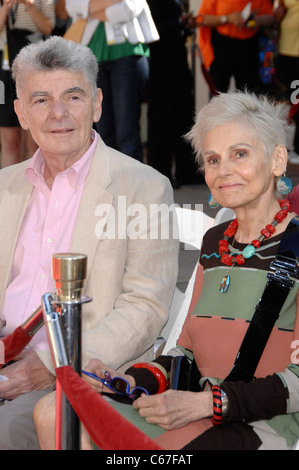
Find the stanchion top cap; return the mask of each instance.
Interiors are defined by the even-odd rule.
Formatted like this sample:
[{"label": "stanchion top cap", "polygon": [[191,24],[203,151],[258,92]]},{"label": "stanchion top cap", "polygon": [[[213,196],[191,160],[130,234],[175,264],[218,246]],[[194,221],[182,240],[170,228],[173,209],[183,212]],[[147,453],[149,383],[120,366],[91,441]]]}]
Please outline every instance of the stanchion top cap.
[{"label": "stanchion top cap", "polygon": [[83,254],[71,253],[59,253],[52,256],[52,273],[54,281],[68,282],[84,280],[86,278],[87,256]]}]

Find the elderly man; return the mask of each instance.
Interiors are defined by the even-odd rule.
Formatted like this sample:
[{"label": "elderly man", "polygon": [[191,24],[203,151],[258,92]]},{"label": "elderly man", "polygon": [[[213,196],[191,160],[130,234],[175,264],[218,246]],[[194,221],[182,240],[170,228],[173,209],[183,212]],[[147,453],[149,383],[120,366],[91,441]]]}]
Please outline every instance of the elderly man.
[{"label": "elderly man", "polygon": [[[157,229],[157,210],[151,210],[162,205],[171,208],[173,202],[172,190],[167,180],[153,169],[107,147],[92,129],[93,123],[100,119],[102,95],[96,86],[97,62],[91,51],[84,46],[54,36],[46,41],[24,48],[15,60],[13,71],[17,89],[15,108],[22,127],[30,130],[40,149],[29,161],[0,170],[0,214],[2,221],[0,232],[1,249],[0,318],[3,326],[1,336],[7,335],[26,319],[39,304],[44,293],[55,291],[51,273],[51,255],[60,252],[76,252],[88,255],[87,277],[83,294],[93,297],[93,301],[83,306],[82,363],[86,364],[91,357],[97,357],[114,368],[125,367],[137,358],[148,359],[152,357],[152,344],[166,321],[177,275],[178,240],[169,226],[169,236],[165,238]],[[55,380],[45,331],[43,327],[34,337],[29,346],[15,362],[2,369],[2,374],[9,379],[0,383],[0,397],[4,400],[0,410],[0,449],[37,449],[38,445],[32,422],[32,411],[35,403],[54,386]],[[138,208],[138,218],[133,219]]]}]

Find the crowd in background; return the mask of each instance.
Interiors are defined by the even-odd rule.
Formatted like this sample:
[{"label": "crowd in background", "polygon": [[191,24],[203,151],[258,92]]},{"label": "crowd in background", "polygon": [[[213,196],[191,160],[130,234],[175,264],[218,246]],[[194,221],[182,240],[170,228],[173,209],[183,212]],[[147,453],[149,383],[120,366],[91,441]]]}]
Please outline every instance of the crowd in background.
[{"label": "crowd in background", "polygon": [[[194,121],[196,80],[194,69],[194,59],[199,55],[204,73],[211,95],[228,90],[230,86],[269,94],[280,100],[291,102],[296,93],[293,85],[299,77],[299,49],[298,42],[299,6],[297,0],[253,1],[248,15],[245,1],[230,2],[230,8],[235,10],[228,13],[227,2],[220,0],[202,1],[198,13],[189,12],[189,2],[178,0],[150,0],[146,1],[159,36],[148,43],[142,41],[132,44],[127,40],[110,43],[107,39],[106,24],[108,20],[116,29],[113,6],[120,1],[108,0],[97,3],[106,7],[100,11],[95,0],[90,0],[90,6],[93,10],[94,24],[92,33],[87,44],[96,55],[99,65],[98,85],[103,91],[103,113],[100,121],[95,127],[106,144],[152,166],[170,179],[174,189],[183,184],[196,184],[204,181],[196,169],[192,150],[184,136],[190,129]],[[2,0],[0,12],[0,49],[2,66],[0,76],[5,85],[5,103],[0,106],[1,167],[17,163],[33,155],[37,147],[28,131],[21,130],[12,105],[16,96],[10,72],[10,66],[18,49],[27,43],[54,35],[64,35],[71,23],[75,21],[74,5],[78,3],[70,0]],[[295,130],[294,142],[289,154],[289,162],[299,163],[298,123],[299,113],[293,119]],[[147,104],[147,115],[146,142],[142,142],[140,127],[141,108],[143,103]]]}]

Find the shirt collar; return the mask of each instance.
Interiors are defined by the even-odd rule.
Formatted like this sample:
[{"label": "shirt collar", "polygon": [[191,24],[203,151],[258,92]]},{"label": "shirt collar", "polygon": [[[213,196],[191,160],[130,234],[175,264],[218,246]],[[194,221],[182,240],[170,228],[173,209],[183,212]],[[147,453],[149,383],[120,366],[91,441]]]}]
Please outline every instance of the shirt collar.
[{"label": "shirt collar", "polygon": [[[70,167],[58,174],[61,175],[65,175],[70,186],[74,189],[79,189],[85,182],[93,155],[98,141],[98,135],[92,128],[91,134],[92,142],[90,146],[83,156]],[[28,181],[39,190],[43,192],[45,191],[45,186],[49,189],[44,179],[45,160],[41,149],[38,149],[30,160],[28,165],[25,171],[25,175]]]}]

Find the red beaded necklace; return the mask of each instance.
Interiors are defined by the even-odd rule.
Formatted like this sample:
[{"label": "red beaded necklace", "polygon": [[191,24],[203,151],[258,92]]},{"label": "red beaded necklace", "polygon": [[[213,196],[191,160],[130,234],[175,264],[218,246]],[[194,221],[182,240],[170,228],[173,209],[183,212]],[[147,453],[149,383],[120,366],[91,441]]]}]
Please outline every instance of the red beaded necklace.
[{"label": "red beaded necklace", "polygon": [[[236,233],[238,228],[238,223],[237,218],[233,220],[225,231],[224,236],[219,242],[219,253],[221,257],[221,262],[231,268],[236,263],[239,265],[243,265],[247,259],[251,258],[264,240],[270,238],[272,234],[276,231],[276,225],[285,219],[290,209],[290,205],[289,200],[285,199],[278,201],[281,209],[275,216],[273,222],[260,231],[261,235],[258,239],[253,240],[250,244],[243,249],[242,254],[235,255],[229,254],[229,239],[233,237]],[[223,279],[220,286],[220,291],[223,293],[227,292],[230,281],[228,274]]]}]

